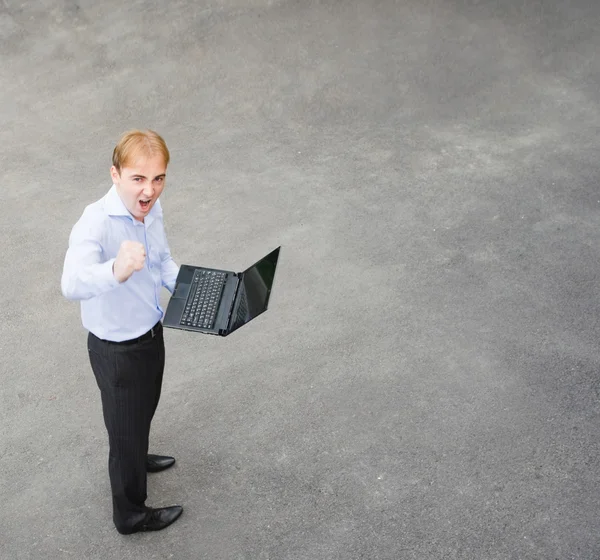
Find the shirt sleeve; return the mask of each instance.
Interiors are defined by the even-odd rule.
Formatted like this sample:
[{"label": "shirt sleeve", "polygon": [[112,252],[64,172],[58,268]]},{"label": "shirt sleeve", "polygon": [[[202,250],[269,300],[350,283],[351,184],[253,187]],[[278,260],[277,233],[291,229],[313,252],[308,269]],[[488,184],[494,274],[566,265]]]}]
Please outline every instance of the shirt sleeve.
[{"label": "shirt sleeve", "polygon": [[165,240],[165,248],[161,255],[161,275],[162,285],[169,290],[173,294],[175,287],[176,279],[179,272],[179,267],[175,262],[171,255],[169,247]]},{"label": "shirt sleeve", "polygon": [[61,283],[62,294],[69,300],[84,300],[92,298],[113,289],[119,285],[113,274],[113,264],[116,259],[103,260],[103,251],[101,243],[101,227],[97,224],[88,224],[85,213],[73,228],[69,240],[69,246],[65,257]]}]

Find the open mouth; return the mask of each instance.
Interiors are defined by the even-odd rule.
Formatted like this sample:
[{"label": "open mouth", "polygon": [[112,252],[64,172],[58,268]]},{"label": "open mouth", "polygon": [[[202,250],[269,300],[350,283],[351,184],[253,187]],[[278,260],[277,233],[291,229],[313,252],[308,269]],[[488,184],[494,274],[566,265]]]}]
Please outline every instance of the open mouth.
[{"label": "open mouth", "polygon": [[143,210],[147,210],[149,207],[151,200],[152,199],[147,199],[145,200],[140,200],[139,202],[142,209]]}]

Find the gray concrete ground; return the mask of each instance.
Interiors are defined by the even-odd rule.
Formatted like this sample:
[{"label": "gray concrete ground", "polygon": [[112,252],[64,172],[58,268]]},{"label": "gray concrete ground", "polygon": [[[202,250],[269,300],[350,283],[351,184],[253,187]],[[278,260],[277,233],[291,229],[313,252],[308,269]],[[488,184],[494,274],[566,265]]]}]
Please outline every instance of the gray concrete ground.
[{"label": "gray concrete ground", "polygon": [[[590,560],[600,558],[599,436],[600,240],[599,148],[600,4],[592,0],[507,0],[189,1],[2,0],[0,7],[0,139],[2,147],[1,390],[0,427],[0,558],[5,559],[359,559]],[[184,504],[184,515],[164,532],[123,537],[113,529],[106,464],[107,446],[97,389],[88,362],[78,306],[61,297],[60,277],[70,229],[86,205],[109,189],[110,153],[120,133],[131,127],[152,127],[164,135],[173,153],[163,204],[171,247],[176,261],[241,270],[281,243],[280,267],[269,312],[226,339],[168,330],[165,387],[151,436],[153,451],[176,454],[177,466],[150,478],[148,505]]]}]

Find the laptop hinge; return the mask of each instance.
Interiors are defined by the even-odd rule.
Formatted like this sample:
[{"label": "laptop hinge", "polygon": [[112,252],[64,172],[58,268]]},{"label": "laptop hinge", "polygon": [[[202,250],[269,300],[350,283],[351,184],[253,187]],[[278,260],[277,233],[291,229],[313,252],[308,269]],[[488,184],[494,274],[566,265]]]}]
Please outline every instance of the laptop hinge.
[{"label": "laptop hinge", "polygon": [[226,335],[229,331],[231,327],[232,315],[240,285],[242,281],[243,276],[243,272],[241,273],[233,273],[233,277],[237,278],[238,282],[237,283],[228,313],[228,316],[226,325],[226,329],[220,329],[219,332],[220,335]]}]

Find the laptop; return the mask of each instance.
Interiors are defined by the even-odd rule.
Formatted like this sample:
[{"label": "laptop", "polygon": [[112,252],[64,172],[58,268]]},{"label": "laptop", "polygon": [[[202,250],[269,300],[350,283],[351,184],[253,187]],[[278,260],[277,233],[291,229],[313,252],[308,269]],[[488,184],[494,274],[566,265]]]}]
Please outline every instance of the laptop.
[{"label": "laptop", "polygon": [[267,310],[274,279],[280,248],[278,247],[246,270],[238,273],[218,269],[187,265],[182,265],[178,274],[174,291],[169,301],[163,321],[163,327],[179,329],[223,336],[227,336]]}]

